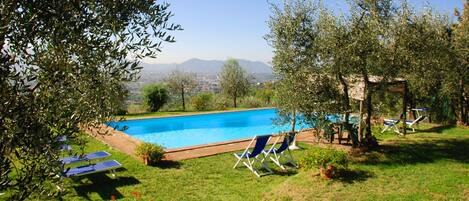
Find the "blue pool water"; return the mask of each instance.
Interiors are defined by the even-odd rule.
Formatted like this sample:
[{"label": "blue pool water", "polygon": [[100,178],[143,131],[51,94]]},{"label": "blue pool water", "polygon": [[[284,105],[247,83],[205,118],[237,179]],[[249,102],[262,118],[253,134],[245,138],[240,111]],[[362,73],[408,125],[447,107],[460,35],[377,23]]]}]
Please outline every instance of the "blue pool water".
[{"label": "blue pool water", "polygon": [[[127,127],[123,132],[143,141],[162,145],[166,148],[170,149],[224,141],[251,138],[256,135],[269,134],[273,134],[290,130],[291,127],[287,125],[284,126],[274,125],[273,121],[277,116],[275,109],[262,109],[256,110],[233,112],[228,112],[212,114],[206,114],[186,116],[157,118],[134,120],[130,120],[118,122],[111,122],[107,124],[110,126],[118,126],[118,128]],[[307,127],[302,125],[297,125],[298,130]]]}]

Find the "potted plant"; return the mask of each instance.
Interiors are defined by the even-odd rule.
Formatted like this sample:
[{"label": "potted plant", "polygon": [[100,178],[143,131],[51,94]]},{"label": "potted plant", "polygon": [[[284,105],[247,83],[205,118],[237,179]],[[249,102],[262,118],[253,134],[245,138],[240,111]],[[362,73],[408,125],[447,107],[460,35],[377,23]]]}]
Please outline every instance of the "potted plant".
[{"label": "potted plant", "polygon": [[151,143],[143,143],[139,145],[138,145],[135,152],[136,156],[141,158],[146,166],[147,165],[148,165],[156,163],[162,160],[164,155],[164,150],[162,146],[153,144]]},{"label": "potted plant", "polygon": [[343,168],[347,168],[348,162],[347,153],[330,148],[322,149],[324,148],[317,148],[308,151],[305,155],[300,161],[300,166],[304,169],[314,169],[318,168],[320,172],[320,175],[324,178],[330,179],[334,177],[334,173],[335,173],[337,169]]}]

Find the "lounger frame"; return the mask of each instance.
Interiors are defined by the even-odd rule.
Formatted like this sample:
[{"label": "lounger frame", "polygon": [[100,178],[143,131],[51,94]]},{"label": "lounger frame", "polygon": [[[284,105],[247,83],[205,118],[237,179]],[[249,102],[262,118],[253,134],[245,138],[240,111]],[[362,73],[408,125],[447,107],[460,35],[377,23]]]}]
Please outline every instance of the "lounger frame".
[{"label": "lounger frame", "polygon": [[[264,162],[266,156],[265,156],[261,159],[257,158],[263,155],[262,151],[258,154],[252,157],[249,151],[250,148],[253,143],[257,140],[259,136],[255,136],[248,145],[246,149],[240,154],[238,154],[234,153],[234,156],[238,159],[234,166],[233,165],[233,169],[237,168],[240,162],[243,161],[242,163],[251,171],[257,176],[259,177],[264,176],[270,174],[274,173],[273,172]],[[264,168],[268,172],[261,174],[257,171],[259,170],[253,167],[256,163],[260,164],[262,168]],[[269,138],[266,143],[267,145],[267,143],[270,138],[270,135]],[[265,146],[261,148],[263,149],[262,150],[266,147]],[[245,161],[242,160],[245,159]]]},{"label": "lounger frame", "polygon": [[[282,144],[287,142],[287,148],[281,152],[277,152],[277,148],[275,148],[276,144],[278,143],[281,138],[279,136],[277,139],[268,151],[263,151],[264,157],[265,155],[264,160],[271,153],[270,160],[273,162],[282,169],[286,170],[284,164],[288,164],[288,163],[292,165],[297,168],[298,168],[298,166],[295,162],[291,153],[291,151],[288,146],[292,143],[289,136],[285,136],[283,139]],[[283,164],[280,161],[282,157],[283,158],[287,161]],[[286,155],[285,152],[289,152]]]}]

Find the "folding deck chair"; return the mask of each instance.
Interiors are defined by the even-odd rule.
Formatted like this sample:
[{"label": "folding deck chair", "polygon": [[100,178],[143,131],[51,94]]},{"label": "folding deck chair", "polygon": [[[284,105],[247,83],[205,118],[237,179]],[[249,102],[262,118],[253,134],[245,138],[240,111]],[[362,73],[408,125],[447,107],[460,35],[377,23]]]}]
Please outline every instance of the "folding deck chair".
[{"label": "folding deck chair", "polygon": [[66,170],[63,172],[63,176],[68,177],[80,176],[97,173],[102,172],[109,171],[111,172],[113,177],[115,177],[115,169],[122,167],[120,163],[115,160],[107,160],[109,161],[98,162],[98,163],[80,166]]},{"label": "folding deck chair", "polygon": [[[265,147],[271,136],[272,135],[263,135],[261,136],[255,136],[251,141],[245,150],[241,153],[234,153],[234,156],[238,159],[236,163],[233,168],[234,168],[234,170],[243,159],[247,160],[242,163],[257,176],[259,177],[264,175],[271,174],[274,172],[270,169],[268,167],[264,162],[265,156],[260,160],[259,161],[258,157],[264,151]],[[267,173],[262,174],[261,176],[254,167],[254,165],[256,162],[260,164],[263,168],[267,170]],[[256,142],[254,149],[250,152],[248,151],[250,147],[254,142],[255,140]]]},{"label": "folding deck chair", "polygon": [[[384,124],[385,128],[382,130],[381,134],[382,133],[389,129],[393,129],[393,131],[399,134],[401,134],[397,126],[397,125],[400,121],[401,120],[393,119],[386,119],[384,120]],[[413,120],[407,120],[406,122],[406,126],[411,129],[412,129],[412,132],[415,132],[415,128],[414,125],[419,125],[417,124],[426,118],[426,116],[419,116],[417,119]]]},{"label": "folding deck chair", "polygon": [[80,156],[74,156],[62,158],[59,160],[65,165],[78,162],[95,160],[107,157],[112,155],[105,151],[97,151],[99,152],[94,152],[90,153]]},{"label": "folding deck chair", "polygon": [[401,121],[398,119],[384,119],[384,129],[380,132],[383,133],[388,130],[390,130],[390,129],[399,134],[400,134],[399,127],[398,129],[397,124]]},{"label": "folding deck chair", "polygon": [[413,120],[407,120],[406,123],[407,126],[412,129],[413,132],[415,132],[415,131],[414,125],[418,125],[418,123],[422,121],[427,117],[425,116],[419,116],[418,118],[412,121]]},{"label": "folding deck chair", "polygon": [[[278,166],[284,170],[286,169],[283,164],[279,163],[282,156],[288,161],[285,163],[289,163],[296,167],[298,167],[294,161],[289,148],[290,145],[293,141],[295,137],[296,133],[290,133],[289,135],[285,135],[285,136],[282,143],[279,148],[275,148],[275,147],[278,142],[280,138],[281,137],[277,138],[277,139],[271,147],[270,149],[266,150],[263,151],[263,152],[266,158],[270,153],[274,156],[270,156],[270,159]],[[288,151],[288,155],[284,153],[286,152],[284,151]]]}]

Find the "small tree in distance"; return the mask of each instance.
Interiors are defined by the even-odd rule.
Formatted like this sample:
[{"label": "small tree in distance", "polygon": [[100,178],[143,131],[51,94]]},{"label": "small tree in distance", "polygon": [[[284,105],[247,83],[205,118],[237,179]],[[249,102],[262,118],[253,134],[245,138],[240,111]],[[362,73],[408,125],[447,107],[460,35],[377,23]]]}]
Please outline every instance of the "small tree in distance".
[{"label": "small tree in distance", "polygon": [[193,97],[191,101],[194,108],[195,109],[198,111],[202,111],[209,110],[211,105],[211,102],[213,98],[213,95],[210,93],[202,93]]},{"label": "small tree in distance", "polygon": [[163,105],[167,103],[168,99],[169,98],[167,89],[162,85],[158,84],[150,84],[143,87],[143,95],[145,104],[147,104],[149,112],[155,112],[159,110]]},{"label": "small tree in distance", "polygon": [[193,91],[197,85],[196,79],[195,78],[195,74],[183,72],[178,70],[176,70],[171,72],[165,80],[167,84],[169,89],[172,93],[180,95],[181,98],[183,111],[187,110],[186,109],[185,104],[185,100],[186,94],[187,94]]},{"label": "small tree in distance", "polygon": [[220,77],[220,82],[223,93],[228,96],[233,100],[233,105],[236,109],[237,105],[237,98],[245,96],[249,90],[249,85],[248,76],[246,72],[239,64],[235,59],[228,59],[225,63],[219,77]]}]

